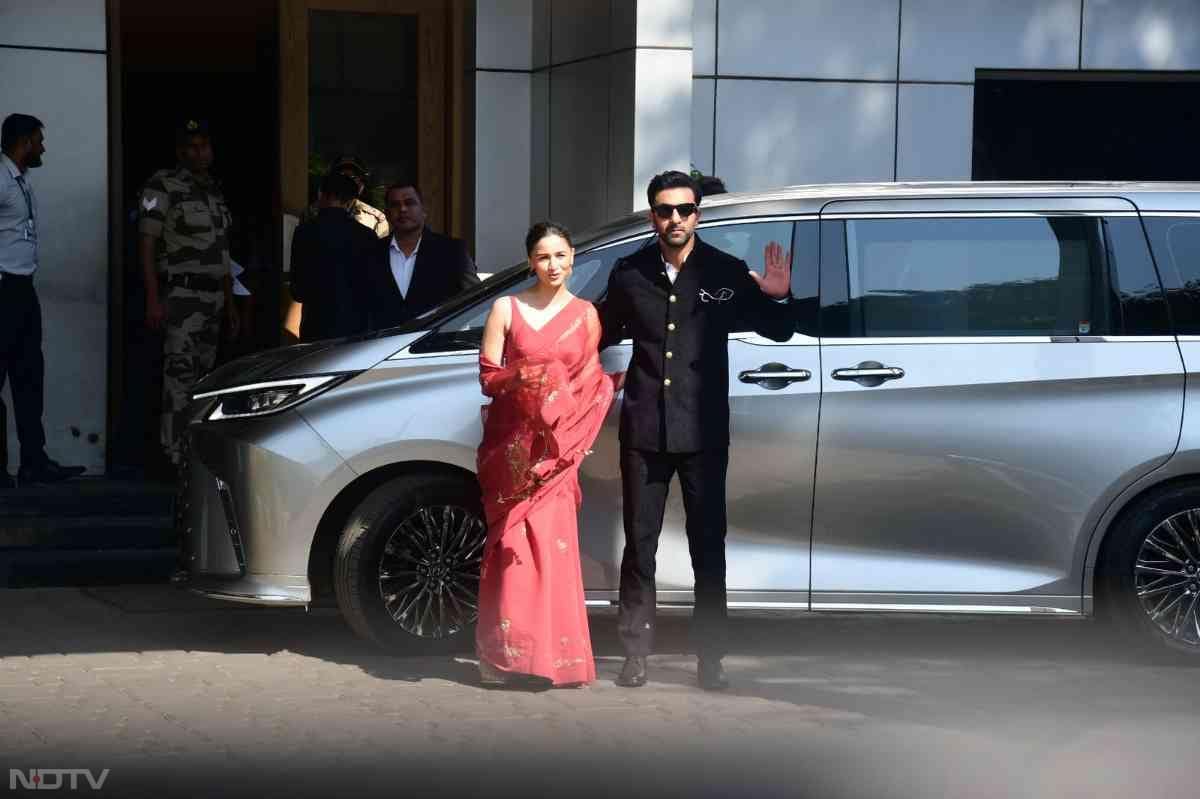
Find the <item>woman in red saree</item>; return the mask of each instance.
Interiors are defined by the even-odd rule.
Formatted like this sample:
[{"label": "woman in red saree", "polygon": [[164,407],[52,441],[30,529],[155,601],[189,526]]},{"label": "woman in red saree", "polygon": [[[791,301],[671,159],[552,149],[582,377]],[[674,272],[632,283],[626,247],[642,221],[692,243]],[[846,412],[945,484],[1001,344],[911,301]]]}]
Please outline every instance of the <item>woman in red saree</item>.
[{"label": "woman in red saree", "polygon": [[530,682],[560,686],[588,683],[596,678],[582,584],[577,521],[581,498],[578,476],[579,463],[589,451],[612,402],[617,377],[604,374],[598,356],[600,325],[595,307],[566,290],[574,255],[568,230],[552,223],[541,223],[530,229],[525,244],[537,283],[522,294],[497,299],[486,322],[480,356],[480,379],[484,394],[493,399],[484,409],[483,439],[478,451],[478,472],[489,529],[481,571],[476,642],[483,683]]}]

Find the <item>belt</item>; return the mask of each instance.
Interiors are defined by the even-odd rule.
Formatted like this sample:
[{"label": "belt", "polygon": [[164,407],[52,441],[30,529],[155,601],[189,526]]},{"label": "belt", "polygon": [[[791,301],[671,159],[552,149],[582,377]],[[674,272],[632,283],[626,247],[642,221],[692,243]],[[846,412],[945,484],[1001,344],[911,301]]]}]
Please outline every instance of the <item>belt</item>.
[{"label": "belt", "polygon": [[166,282],[169,286],[180,287],[201,291],[222,291],[221,279],[208,275],[196,274],[174,274],[167,276]]}]

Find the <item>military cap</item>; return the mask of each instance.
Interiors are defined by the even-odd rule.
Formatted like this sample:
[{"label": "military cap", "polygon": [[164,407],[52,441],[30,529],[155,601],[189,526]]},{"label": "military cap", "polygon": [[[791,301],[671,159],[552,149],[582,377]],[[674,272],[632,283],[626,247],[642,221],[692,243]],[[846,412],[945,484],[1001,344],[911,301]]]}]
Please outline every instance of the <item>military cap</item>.
[{"label": "military cap", "polygon": [[201,118],[195,117],[185,117],[179,121],[175,130],[177,139],[182,140],[190,136],[197,135],[210,136],[210,131],[208,121]]},{"label": "military cap", "polygon": [[369,177],[370,172],[366,165],[362,160],[350,155],[343,155],[334,161],[331,170],[333,172],[338,172],[347,167],[353,170],[364,180]]}]

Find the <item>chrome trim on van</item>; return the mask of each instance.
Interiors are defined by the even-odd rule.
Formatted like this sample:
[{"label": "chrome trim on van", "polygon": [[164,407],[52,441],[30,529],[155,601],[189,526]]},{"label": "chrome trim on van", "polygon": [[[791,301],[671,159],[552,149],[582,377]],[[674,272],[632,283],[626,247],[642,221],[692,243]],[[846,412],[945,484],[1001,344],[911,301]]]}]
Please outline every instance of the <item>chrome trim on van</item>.
[{"label": "chrome trim on van", "polygon": [[762,216],[731,218],[698,223],[697,228],[702,229],[710,227],[762,223],[798,221],[815,221],[820,218],[818,214],[783,214],[776,216]]},{"label": "chrome trim on van", "polygon": [[1193,218],[1200,219],[1200,211],[1143,211],[1140,215],[1144,217],[1170,217]]},{"label": "chrome trim on van", "polygon": [[[820,340],[821,345],[830,346],[949,345],[1077,343],[1172,343],[1176,338],[1168,335],[1134,336],[1096,336],[1084,334],[1074,335],[1067,334],[1051,336],[1042,335],[1028,336],[897,337],[826,338]],[[1200,341],[1200,336],[1195,336],[1194,340]],[[1180,336],[1178,340],[1183,341],[1185,337]]]},{"label": "chrome trim on van", "polygon": [[1019,605],[923,604],[851,602],[813,602],[810,607],[814,611],[848,611],[926,613],[948,613],[1008,615],[1049,614],[1070,617],[1083,616],[1079,610],[1039,605]]},{"label": "chrome trim on van", "polygon": [[1033,212],[1027,211],[906,211],[901,209],[893,211],[867,212],[836,212],[821,215],[822,220],[892,219],[901,218],[948,218],[957,219],[980,218],[1037,218],[1060,217],[1138,217],[1137,211],[1080,211],[1072,210],[1038,211]]}]

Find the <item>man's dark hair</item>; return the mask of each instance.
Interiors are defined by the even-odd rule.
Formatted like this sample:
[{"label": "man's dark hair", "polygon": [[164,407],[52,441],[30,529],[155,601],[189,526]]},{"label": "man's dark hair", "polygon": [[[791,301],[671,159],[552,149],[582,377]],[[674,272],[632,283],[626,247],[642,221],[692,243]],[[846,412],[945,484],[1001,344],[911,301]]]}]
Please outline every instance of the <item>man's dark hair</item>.
[{"label": "man's dark hair", "polygon": [[320,192],[335,199],[340,203],[348,203],[357,198],[358,194],[358,185],[349,177],[336,172],[325,175],[322,179],[320,185]]},{"label": "man's dark hair", "polygon": [[17,145],[19,140],[32,135],[45,126],[39,119],[30,115],[15,113],[6,117],[0,129],[0,151],[9,152]]},{"label": "man's dark hair", "polygon": [[702,176],[699,181],[701,189],[705,196],[709,196],[726,193],[727,190],[721,178],[714,176]]},{"label": "man's dark hair", "polygon": [[387,204],[392,192],[407,188],[412,188],[421,204],[424,205],[424,199],[423,194],[420,188],[415,182],[402,180],[393,183],[388,186],[384,194],[385,205]]},{"label": "man's dark hair", "polygon": [[558,236],[564,239],[570,247],[574,247],[570,232],[564,225],[551,221],[545,221],[534,224],[529,230],[525,238],[526,253],[531,255],[533,250],[542,239],[551,236]]},{"label": "man's dark hair", "polygon": [[658,193],[668,189],[679,188],[687,188],[692,190],[695,203],[700,204],[702,197],[702,192],[700,187],[690,175],[676,170],[670,170],[656,175],[651,179],[647,191],[648,206],[653,206]]}]

